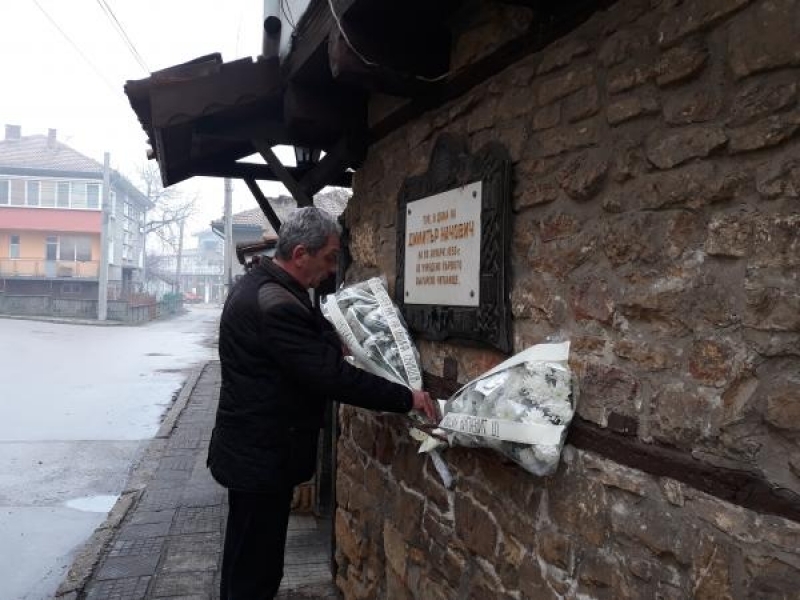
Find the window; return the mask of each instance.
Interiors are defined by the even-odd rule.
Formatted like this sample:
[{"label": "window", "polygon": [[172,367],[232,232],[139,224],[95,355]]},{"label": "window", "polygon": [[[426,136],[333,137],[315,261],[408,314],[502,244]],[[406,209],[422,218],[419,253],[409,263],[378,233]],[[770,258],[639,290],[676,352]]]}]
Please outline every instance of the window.
[{"label": "window", "polygon": [[0,205],[9,205],[10,188],[8,180],[0,180]]},{"label": "window", "polygon": [[70,182],[58,182],[57,187],[57,206],[60,208],[68,208],[70,205]]},{"label": "window", "polygon": [[52,241],[56,239],[56,251],[57,259],[63,261],[71,261],[86,262],[91,261],[91,238],[83,236],[52,236],[47,238],[47,259],[52,260],[51,255]]},{"label": "window", "polygon": [[36,181],[28,180],[27,183],[27,204],[30,206],[39,206],[40,202],[40,182]]},{"label": "window", "polygon": [[87,204],[88,208],[98,208],[100,204],[100,184],[86,184],[86,190]]},{"label": "window", "polygon": [[116,194],[113,190],[109,194],[110,210],[110,214],[112,218],[116,216]]},{"label": "window", "polygon": [[21,206],[25,204],[25,182],[21,179],[12,179],[10,182],[10,205]]},{"label": "window", "polygon": [[80,237],[76,239],[76,261],[86,262],[91,261],[91,240],[86,237]]},{"label": "window", "polygon": [[11,235],[10,237],[9,258],[14,259],[20,258],[20,235]]},{"label": "window", "polygon": [[48,236],[46,239],[46,260],[51,261],[57,260],[58,256],[58,236]]},{"label": "window", "polygon": [[42,207],[54,207],[56,202],[56,183],[50,180],[45,180],[41,182],[40,198]]},{"label": "window", "polygon": [[71,188],[71,208],[87,208],[87,185],[84,183],[72,183]]}]

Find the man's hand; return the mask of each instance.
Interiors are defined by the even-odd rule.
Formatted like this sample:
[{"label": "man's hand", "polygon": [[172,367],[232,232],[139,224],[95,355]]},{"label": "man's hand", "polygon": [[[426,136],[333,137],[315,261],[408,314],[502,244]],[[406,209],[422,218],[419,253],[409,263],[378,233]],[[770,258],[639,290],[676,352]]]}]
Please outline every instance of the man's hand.
[{"label": "man's hand", "polygon": [[423,414],[434,423],[438,423],[441,419],[437,402],[431,398],[428,392],[420,390],[413,390],[413,409]]}]

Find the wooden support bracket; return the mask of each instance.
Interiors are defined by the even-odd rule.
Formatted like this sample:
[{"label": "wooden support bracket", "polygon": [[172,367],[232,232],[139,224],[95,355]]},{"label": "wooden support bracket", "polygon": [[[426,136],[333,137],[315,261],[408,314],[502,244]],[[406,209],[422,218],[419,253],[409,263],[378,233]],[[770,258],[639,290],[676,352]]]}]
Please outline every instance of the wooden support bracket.
[{"label": "wooden support bracket", "polygon": [[279,232],[281,221],[258,185],[254,178],[244,178],[243,180],[253,195],[262,211],[267,218],[276,233]]},{"label": "wooden support bracket", "polygon": [[259,139],[254,139],[250,141],[276,175],[289,191],[297,203],[298,207],[313,206],[313,200],[298,183],[276,156],[267,142]]}]

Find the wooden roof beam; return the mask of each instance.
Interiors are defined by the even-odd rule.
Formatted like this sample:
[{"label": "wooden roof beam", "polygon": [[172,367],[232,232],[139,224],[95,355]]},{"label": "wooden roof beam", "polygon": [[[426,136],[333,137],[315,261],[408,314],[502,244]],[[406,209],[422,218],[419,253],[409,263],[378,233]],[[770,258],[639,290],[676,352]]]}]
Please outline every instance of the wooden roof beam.
[{"label": "wooden roof beam", "polygon": [[310,206],[313,205],[313,200],[299,184],[294,177],[280,161],[274,153],[269,143],[259,139],[253,139],[252,142],[254,146],[281,181],[288,190],[297,203],[298,207]]},{"label": "wooden roof beam", "polygon": [[256,200],[259,206],[273,228],[275,232],[279,231],[281,223],[279,218],[270,204],[268,200],[258,185],[255,179],[251,178],[244,178],[244,181]]}]

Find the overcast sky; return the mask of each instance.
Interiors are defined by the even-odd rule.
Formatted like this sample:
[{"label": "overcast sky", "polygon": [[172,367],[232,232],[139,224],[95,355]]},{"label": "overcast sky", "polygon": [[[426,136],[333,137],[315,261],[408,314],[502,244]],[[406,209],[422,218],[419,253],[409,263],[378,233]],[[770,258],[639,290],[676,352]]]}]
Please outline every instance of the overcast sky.
[{"label": "overcast sky", "polygon": [[[104,150],[110,152],[113,167],[134,179],[137,167],[146,162],[146,137],[123,92],[124,81],[148,77],[151,72],[213,52],[221,52],[224,62],[260,53],[263,0],[105,0],[148,69],[140,65],[102,8],[103,0],[0,0],[0,75],[0,116],[4,124],[21,125],[23,135],[47,132],[48,128],[56,128],[61,141],[102,163]],[[200,194],[199,213],[190,225],[191,233],[207,227],[209,221],[223,214],[223,183],[221,179],[195,178],[179,186],[187,192]],[[238,211],[257,206],[242,182],[235,182],[233,210]],[[282,186],[264,183],[265,194],[286,193]]]}]

